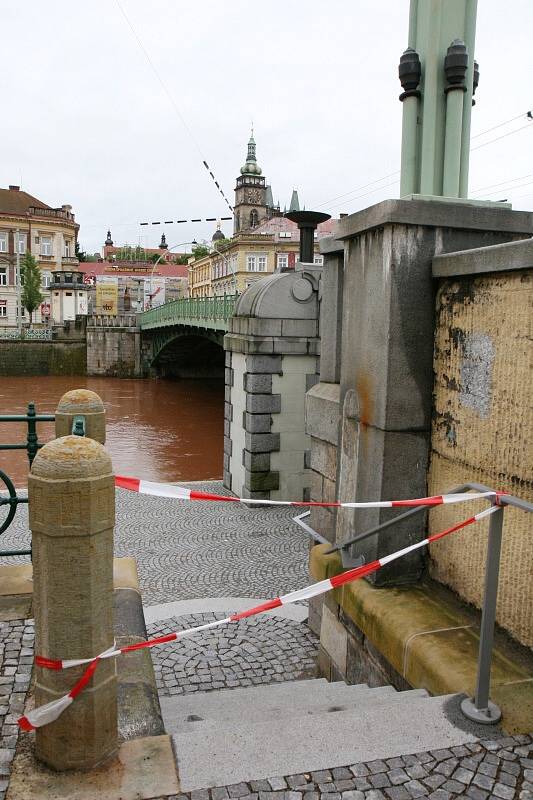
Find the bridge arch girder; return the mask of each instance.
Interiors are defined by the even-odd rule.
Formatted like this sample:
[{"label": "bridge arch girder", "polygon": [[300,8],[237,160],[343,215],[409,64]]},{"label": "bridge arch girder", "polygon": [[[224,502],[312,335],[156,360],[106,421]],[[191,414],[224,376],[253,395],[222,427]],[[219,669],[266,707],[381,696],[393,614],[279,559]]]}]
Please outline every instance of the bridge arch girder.
[{"label": "bridge arch girder", "polygon": [[144,331],[143,335],[151,340],[153,344],[150,362],[150,367],[155,366],[157,360],[164,349],[177,340],[187,338],[198,338],[210,341],[218,345],[222,348],[225,331],[219,331],[209,328],[203,328],[196,326],[178,325],[176,326],[155,329],[151,331]]}]

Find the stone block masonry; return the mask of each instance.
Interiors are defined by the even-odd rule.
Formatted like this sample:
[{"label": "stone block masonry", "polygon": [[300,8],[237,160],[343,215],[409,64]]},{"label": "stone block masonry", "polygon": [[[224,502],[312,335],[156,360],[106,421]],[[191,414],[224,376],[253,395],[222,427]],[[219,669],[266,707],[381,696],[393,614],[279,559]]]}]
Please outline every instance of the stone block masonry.
[{"label": "stone block masonry", "polygon": [[87,370],[86,340],[70,341],[0,341],[0,377],[14,376],[85,375]]},{"label": "stone block masonry", "polygon": [[[315,276],[305,277],[301,272],[275,275],[254,284],[241,297],[225,340],[226,360],[226,387],[224,485],[237,495],[259,499],[284,499],[305,500],[310,498],[310,441],[304,429],[304,395],[318,380],[316,355],[319,349],[317,334],[317,297]],[[294,285],[304,283],[306,301],[298,300],[299,292],[293,293]]]}]

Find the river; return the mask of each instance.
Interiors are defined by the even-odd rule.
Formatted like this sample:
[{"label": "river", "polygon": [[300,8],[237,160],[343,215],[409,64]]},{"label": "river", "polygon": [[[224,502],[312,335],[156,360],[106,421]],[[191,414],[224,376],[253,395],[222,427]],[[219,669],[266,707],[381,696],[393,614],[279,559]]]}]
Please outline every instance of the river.
[{"label": "river", "polygon": [[[70,389],[87,388],[96,392],[103,400],[107,414],[107,435],[106,446],[112,458],[115,473],[139,477],[147,480],[168,481],[208,480],[221,478],[223,469],[223,424],[224,388],[222,380],[198,380],[130,379],[67,377],[1,377],[0,382],[0,414],[26,413],[27,402],[35,401],[37,413],[54,413],[61,396]],[[28,463],[26,451],[0,451],[0,469],[9,475],[17,487],[27,486]],[[27,427],[24,423],[0,423],[0,444],[26,442]],[[54,424],[43,422],[37,425],[39,441],[46,442],[54,437]]]}]

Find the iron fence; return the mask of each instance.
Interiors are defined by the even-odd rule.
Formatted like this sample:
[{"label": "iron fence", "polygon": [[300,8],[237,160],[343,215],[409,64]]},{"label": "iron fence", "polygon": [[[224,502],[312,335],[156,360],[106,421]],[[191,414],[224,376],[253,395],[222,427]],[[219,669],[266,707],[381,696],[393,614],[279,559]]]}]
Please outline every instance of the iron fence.
[{"label": "iron fence", "polygon": [[[0,451],[26,450],[30,467],[38,451],[44,444],[38,440],[37,427],[38,422],[55,422],[55,415],[45,414],[37,414],[34,402],[29,402],[26,414],[0,415],[0,423],[26,423],[27,427],[26,441],[18,443],[0,443]],[[28,498],[19,496],[12,480],[7,474],[0,470],[0,507],[5,506],[9,509],[4,520],[0,522],[0,536],[9,527],[14,518],[19,504],[28,504]],[[0,556],[31,555],[31,550],[12,550],[0,551]],[[1,489],[3,484],[6,489]]]}]

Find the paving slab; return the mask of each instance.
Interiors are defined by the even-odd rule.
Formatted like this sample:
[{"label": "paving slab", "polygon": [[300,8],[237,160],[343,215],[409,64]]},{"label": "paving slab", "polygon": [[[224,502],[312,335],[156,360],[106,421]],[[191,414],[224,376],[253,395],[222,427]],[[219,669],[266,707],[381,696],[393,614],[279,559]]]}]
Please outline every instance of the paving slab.
[{"label": "paving slab", "polygon": [[177,794],[180,788],[169,736],[159,736],[136,739],[122,744],[116,757],[104,765],[89,772],[79,772],[75,771],[60,773],[48,769],[34,758],[30,737],[24,737],[15,758],[6,800],[97,800],[143,800]]}]

